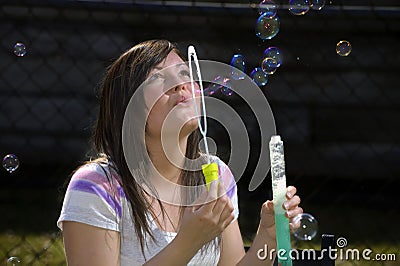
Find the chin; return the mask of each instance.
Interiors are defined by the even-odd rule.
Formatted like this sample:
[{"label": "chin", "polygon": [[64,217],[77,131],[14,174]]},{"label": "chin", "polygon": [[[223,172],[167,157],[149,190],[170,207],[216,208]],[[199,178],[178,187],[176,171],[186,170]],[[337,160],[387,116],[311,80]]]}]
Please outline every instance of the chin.
[{"label": "chin", "polygon": [[198,128],[197,118],[193,118],[186,122],[185,124],[182,128],[180,133],[188,136],[189,135]]}]

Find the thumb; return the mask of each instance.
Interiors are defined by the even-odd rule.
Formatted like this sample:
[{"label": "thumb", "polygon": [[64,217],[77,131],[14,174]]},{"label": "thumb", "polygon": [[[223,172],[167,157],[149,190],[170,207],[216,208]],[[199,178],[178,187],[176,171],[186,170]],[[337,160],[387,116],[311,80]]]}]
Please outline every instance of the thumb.
[{"label": "thumb", "polygon": [[261,209],[262,214],[270,215],[274,215],[274,205],[273,201],[267,200],[262,206],[262,211]]}]

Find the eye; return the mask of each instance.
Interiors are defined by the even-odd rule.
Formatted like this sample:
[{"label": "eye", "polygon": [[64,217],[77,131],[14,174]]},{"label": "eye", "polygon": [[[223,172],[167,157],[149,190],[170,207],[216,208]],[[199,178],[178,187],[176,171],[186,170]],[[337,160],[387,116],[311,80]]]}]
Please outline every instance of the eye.
[{"label": "eye", "polygon": [[179,72],[181,73],[180,74],[184,76],[190,77],[190,72],[187,70],[183,70]]},{"label": "eye", "polygon": [[[182,80],[186,82],[189,81],[190,81],[190,74],[189,70],[188,70],[184,69],[186,70],[181,70],[179,73],[179,74],[182,78]],[[194,78],[195,80],[195,77]]]},{"label": "eye", "polygon": [[162,78],[162,74],[158,73],[156,73],[152,75],[147,79],[147,83],[150,83],[155,81],[161,78]]}]

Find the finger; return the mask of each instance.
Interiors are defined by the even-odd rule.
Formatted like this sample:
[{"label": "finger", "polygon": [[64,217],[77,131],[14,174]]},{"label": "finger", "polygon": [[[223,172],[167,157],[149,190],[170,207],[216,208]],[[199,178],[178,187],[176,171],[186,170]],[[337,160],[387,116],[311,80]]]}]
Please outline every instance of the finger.
[{"label": "finger", "polygon": [[234,209],[230,199],[229,197],[225,195],[225,196],[219,198],[213,209],[213,214],[217,217],[219,221],[224,220],[233,210]]},{"label": "finger", "polygon": [[288,200],[283,203],[282,207],[287,210],[293,209],[297,207],[300,204],[301,200],[299,196],[295,195],[295,196]]},{"label": "finger", "polygon": [[220,193],[219,196],[227,194],[233,190],[236,185],[236,183],[234,182],[228,182],[224,181],[222,178],[218,181],[220,181],[220,184],[222,191],[218,192]]},{"label": "finger", "polygon": [[265,211],[269,212],[273,212],[274,210],[274,205],[273,201],[269,200],[267,200],[263,205],[263,209],[264,207]]},{"label": "finger", "polygon": [[216,196],[220,197],[225,195],[226,193],[225,185],[223,181],[224,180],[218,180],[219,184],[218,185],[218,195]]},{"label": "finger", "polygon": [[235,216],[233,212],[233,211],[229,213],[228,212],[226,219],[225,217],[222,221],[221,219],[222,225],[223,230],[232,223],[235,218]]},{"label": "finger", "polygon": [[261,223],[267,228],[272,226],[275,224],[274,213],[274,206],[273,201],[268,200],[262,205],[261,214]]},{"label": "finger", "polygon": [[219,221],[219,225],[220,223],[223,227],[224,230],[235,218],[234,212],[234,208],[232,203],[228,196],[227,198],[228,200],[228,201],[220,216]]},{"label": "finger", "polygon": [[292,232],[299,228],[301,224],[301,221],[300,216],[296,216],[299,215],[302,213],[303,213],[303,209],[299,207],[298,209],[299,209],[297,213],[294,217],[290,219],[290,221],[289,225],[290,229]]},{"label": "finger", "polygon": [[292,233],[299,228],[301,223],[300,224],[300,220],[297,221],[292,223],[289,223],[289,226],[290,230]]},{"label": "finger", "polygon": [[296,194],[297,190],[294,186],[288,186],[287,189],[286,195],[287,199],[290,199]]},{"label": "finger", "polygon": [[296,208],[292,210],[288,210],[285,215],[290,219],[292,219],[298,215],[303,213],[303,209],[300,207],[296,207]]},{"label": "finger", "polygon": [[217,184],[219,184],[218,180],[215,180],[210,183],[210,189],[208,193],[207,200],[212,201],[216,200],[218,196],[218,189],[219,185]]},{"label": "finger", "polygon": [[218,191],[218,180],[215,180],[210,183],[210,188],[208,192],[207,196],[205,200],[205,204],[201,207],[204,211],[211,212],[213,209],[217,199]]},{"label": "finger", "polygon": [[228,219],[231,213],[233,213],[234,209],[234,208],[229,198],[227,196],[227,202],[222,210],[219,218],[219,222],[223,222],[224,220]]},{"label": "finger", "polygon": [[267,201],[263,203],[261,210],[261,215],[265,214],[268,215],[274,215],[274,205],[273,201],[267,200]]}]

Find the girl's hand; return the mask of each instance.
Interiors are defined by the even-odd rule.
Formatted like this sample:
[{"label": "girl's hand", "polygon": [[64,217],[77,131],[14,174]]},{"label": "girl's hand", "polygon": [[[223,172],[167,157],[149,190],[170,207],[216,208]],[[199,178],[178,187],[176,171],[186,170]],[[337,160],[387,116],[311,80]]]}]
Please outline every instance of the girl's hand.
[{"label": "girl's hand", "polygon": [[[215,181],[210,184],[210,189],[208,193],[206,192],[201,195],[197,201],[200,205],[188,207],[185,209],[177,236],[177,238],[180,238],[189,245],[195,245],[200,249],[203,245],[212,240],[223,232],[226,227],[233,221],[234,217],[233,211],[234,209],[232,204],[225,192],[222,185],[217,181]],[[218,195],[224,195],[219,197]]]},{"label": "girl's hand", "polygon": [[[286,215],[289,219],[289,226],[291,231],[297,229],[300,225],[299,223],[295,224],[292,221],[295,216],[299,214],[303,213],[303,209],[299,205],[301,201],[299,196],[295,195],[298,190],[293,186],[287,187],[287,191],[286,195],[287,201],[284,202],[282,207],[286,210]],[[260,228],[267,231],[268,234],[272,240],[276,240],[276,234],[274,212],[274,208],[273,201],[268,200],[262,205],[261,212]]]}]

